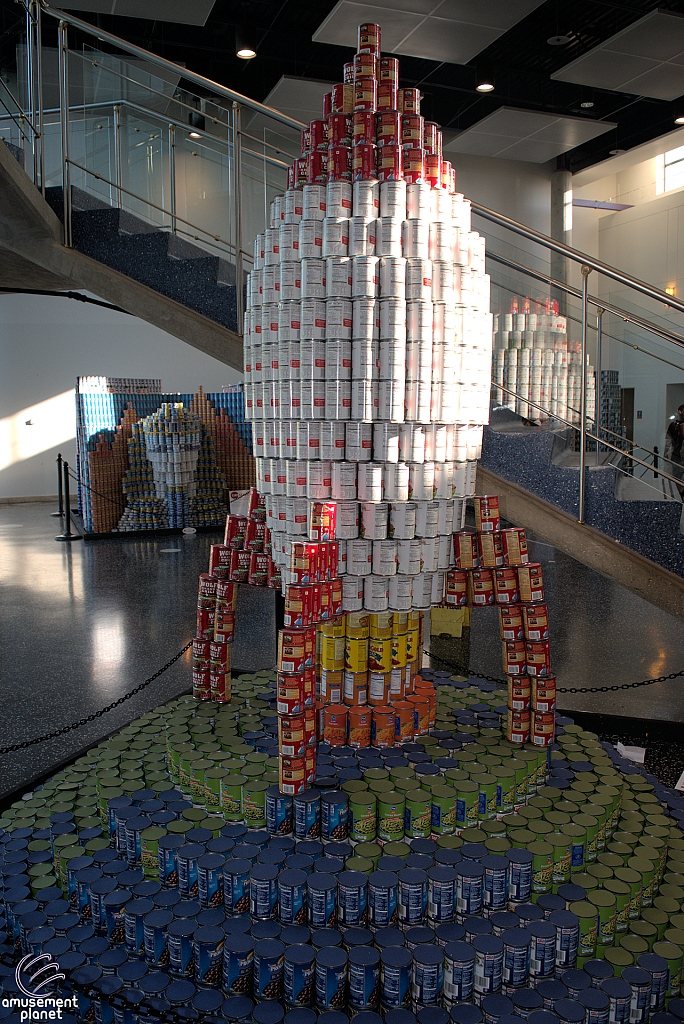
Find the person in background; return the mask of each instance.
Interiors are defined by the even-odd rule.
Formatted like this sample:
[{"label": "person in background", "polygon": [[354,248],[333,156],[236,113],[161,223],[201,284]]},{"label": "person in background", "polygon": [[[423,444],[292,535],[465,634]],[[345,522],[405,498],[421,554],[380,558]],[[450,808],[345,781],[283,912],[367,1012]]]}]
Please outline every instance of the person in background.
[{"label": "person in background", "polygon": [[[684,404],[679,406],[675,415],[669,422],[666,432],[664,458],[670,460],[672,466],[666,469],[673,476],[680,480],[684,477],[684,462],[682,448],[684,440]],[[684,486],[677,485],[682,499],[684,499]]]}]

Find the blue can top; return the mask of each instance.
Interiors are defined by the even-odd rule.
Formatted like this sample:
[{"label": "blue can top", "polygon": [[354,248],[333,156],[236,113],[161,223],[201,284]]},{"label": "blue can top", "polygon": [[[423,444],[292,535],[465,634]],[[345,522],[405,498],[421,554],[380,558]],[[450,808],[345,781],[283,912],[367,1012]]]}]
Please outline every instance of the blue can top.
[{"label": "blue can top", "polygon": [[117,972],[120,978],[126,983],[131,984],[135,983],[148,972],[147,966],[140,961],[128,961],[120,966]]},{"label": "blue can top", "polygon": [[450,1017],[454,1024],[480,1024],[483,1018],[482,1012],[480,1008],[468,1003],[459,1003],[450,1008]]},{"label": "blue can top", "polygon": [[249,875],[252,864],[250,860],[230,857],[224,864],[224,877],[228,875],[244,876]]},{"label": "blue can top", "polygon": [[423,854],[410,853],[405,859],[404,864],[406,868],[426,870],[435,864],[432,856]]},{"label": "blue can top", "polygon": [[96,936],[96,937],[85,941],[81,946],[81,950],[87,957],[92,958],[97,957],[109,947],[108,940],[103,937]]},{"label": "blue can top", "polygon": [[193,935],[198,927],[198,923],[194,918],[188,919],[172,920],[168,925],[168,934],[174,936],[180,937]]},{"label": "blue can top", "polygon": [[486,995],[482,1002],[482,1006],[485,1016],[500,1017],[513,1013],[513,1003],[511,999],[504,995],[493,993]]},{"label": "blue can top", "polygon": [[668,1008],[669,1012],[680,1020],[684,1020],[684,999],[680,998],[670,999]]},{"label": "blue can top", "polygon": [[435,933],[437,939],[443,946],[450,942],[461,941],[465,934],[465,930],[464,926],[456,923],[445,923],[437,926]]},{"label": "blue can top", "polygon": [[249,874],[251,879],[257,881],[274,881],[278,877],[279,871],[278,867],[274,865],[260,864],[256,864],[251,867]]},{"label": "blue can top", "polygon": [[160,971],[152,972],[141,978],[137,987],[148,995],[156,995],[162,993],[170,983],[169,976]]},{"label": "blue can top", "polygon": [[160,838],[157,843],[158,849],[166,850],[175,849],[179,849],[185,845],[185,841],[184,837],[175,835],[165,835]]},{"label": "blue can top", "polygon": [[198,926],[212,926],[217,927],[222,925],[225,918],[225,912],[220,908],[216,908],[214,909],[205,909],[198,914],[197,919]]},{"label": "blue can top", "polygon": [[221,931],[223,937],[225,935],[225,942],[224,949],[228,952],[239,954],[251,951],[254,947],[254,940],[251,935],[243,934],[227,934],[221,929],[216,929]]},{"label": "blue can top", "polygon": [[165,929],[171,924],[174,916],[171,910],[160,909],[154,910],[147,914],[143,920],[144,925],[147,927]]},{"label": "blue can top", "polygon": [[211,853],[206,853],[198,859],[198,867],[207,870],[217,870],[222,867],[225,862],[225,857],[218,853]]},{"label": "blue can top", "polygon": [[517,905],[514,912],[518,919],[528,925],[534,922],[539,922],[543,921],[545,917],[543,909],[535,904],[529,903],[524,903]]},{"label": "blue can top", "polygon": [[346,965],[348,958],[346,951],[337,946],[320,948],[316,953],[316,963],[324,967],[334,969],[340,969]]},{"label": "blue can top", "polygon": [[[325,890],[332,890],[337,888],[337,878],[333,875],[322,872],[312,872],[312,874],[307,876],[307,887],[311,889],[320,891]],[[277,869],[272,869],[274,870],[277,876]]]},{"label": "blue can top", "polygon": [[262,957],[267,959],[272,958],[279,958],[283,956],[285,950],[285,946],[283,942],[274,938],[267,938],[255,942],[254,949],[255,957]]},{"label": "blue can top", "polygon": [[432,928],[425,926],[414,926],[405,932],[407,943],[412,946],[434,942],[435,934]]},{"label": "blue can top", "polygon": [[637,959],[637,965],[644,970],[650,973],[660,973],[668,970],[667,961],[662,957],[656,954],[650,953],[643,953]]},{"label": "blue can top", "polygon": [[484,858],[489,856],[489,852],[484,844],[478,843],[465,843],[460,849],[461,854],[463,859],[481,863]]},{"label": "blue can top", "polygon": [[288,856],[285,861],[285,867],[289,869],[305,871],[308,874],[313,870],[314,860],[312,857],[302,854],[295,853]]},{"label": "blue can top", "polygon": [[310,965],[315,959],[316,953],[312,946],[302,944],[288,947],[285,951],[285,960],[295,964],[305,964]]},{"label": "blue can top", "polygon": [[435,945],[427,945],[421,944],[414,949],[413,954],[414,961],[426,965],[434,965],[441,964],[444,959],[444,955],[445,951],[440,947]]},{"label": "blue can top", "polygon": [[375,932],[374,938],[374,942],[377,948],[382,949],[390,947],[402,947],[405,943],[405,938],[403,932],[399,929],[395,927],[389,927],[380,929]]},{"label": "blue can top", "polygon": [[457,872],[453,867],[440,865],[429,868],[427,871],[428,878],[435,882],[446,882],[446,883],[455,881],[457,877]]},{"label": "blue can top", "polygon": [[472,917],[467,919],[464,926],[466,938],[466,941],[471,941],[473,936],[490,934],[493,932],[493,926],[490,920],[484,918]]},{"label": "blue can top", "polygon": [[321,799],[320,794],[315,791],[309,790],[294,795],[293,800],[294,804],[314,804],[318,805]]},{"label": "blue can top", "polygon": [[629,966],[623,969],[621,973],[622,978],[631,985],[639,986],[651,984],[651,976],[649,972],[642,967]]},{"label": "blue can top", "polygon": [[86,959],[84,953],[77,951],[67,951],[57,957],[57,962],[61,971],[67,971],[70,973],[84,964]]},{"label": "blue can top", "polygon": [[[345,888],[356,888],[360,889],[365,887],[369,879],[363,872],[357,871],[349,870],[347,871],[342,871],[337,877],[339,885]],[[377,874],[378,872],[372,873]]]},{"label": "blue can top", "polygon": [[600,959],[590,959],[585,961],[583,968],[584,972],[593,980],[604,980],[613,977],[614,971],[611,965],[607,961]]},{"label": "blue can top", "polygon": [[280,1024],[284,1016],[284,1010],[280,1003],[273,1000],[269,1000],[257,1004],[252,1011],[252,1017],[256,1024]]},{"label": "blue can top", "polygon": [[310,942],[311,935],[310,931],[306,926],[291,925],[282,927],[280,934],[280,938],[287,946],[292,945],[306,944]]},{"label": "blue can top", "polygon": [[473,949],[484,954],[496,954],[503,951],[504,944],[501,938],[494,935],[488,934],[476,936],[472,942]]},{"label": "blue can top", "polygon": [[[230,823],[222,827],[221,832],[221,836],[230,838],[237,840],[242,837],[247,833],[247,829],[244,824],[236,823]],[[239,999],[244,997],[235,997]]]},{"label": "blue can top", "polygon": [[362,1011],[354,1016],[353,1021],[357,1024],[382,1024],[382,1017],[378,1013],[371,1011]]},{"label": "blue can top", "polygon": [[413,952],[404,946],[390,946],[381,950],[380,954],[380,958],[383,964],[397,968],[408,967],[413,961]]},{"label": "blue can top", "polygon": [[103,976],[94,983],[94,988],[106,996],[109,996],[114,994],[122,988],[123,984],[120,978],[113,976]]},{"label": "blue can top", "polygon": [[[591,979],[585,971],[578,969],[570,969],[562,974],[561,979],[563,984],[569,989],[580,991],[591,986]],[[650,975],[646,978],[650,982]],[[633,968],[625,968],[630,970]]]},{"label": "blue can top", "polygon": [[250,928],[250,932],[255,940],[275,939],[280,937],[281,927],[276,921],[269,920],[254,923]]},{"label": "blue can top", "polygon": [[419,1024],[448,1024],[449,1019],[449,1012],[438,1006],[429,1006],[421,1009],[418,1013],[417,1017]]},{"label": "blue can top", "polygon": [[385,870],[397,872],[401,870],[405,867],[405,862],[403,858],[385,855],[378,858],[376,866],[378,870]]},{"label": "blue can top", "polygon": [[625,981],[620,978],[609,978],[602,982],[601,986],[601,990],[612,999],[623,999],[630,998],[631,994],[631,986]]},{"label": "blue can top", "polygon": [[583,1004],[575,1000],[569,999],[561,999],[556,1002],[554,1006],[554,1011],[560,1019],[568,1024],[580,1024],[584,1021],[585,1015],[585,1008]]},{"label": "blue can top", "polygon": [[533,855],[529,850],[514,848],[505,851],[505,856],[510,862],[518,864],[531,864],[533,860]]},{"label": "blue can top", "polygon": [[213,838],[213,831],[200,827],[196,827],[187,832],[185,836],[186,842],[190,844],[199,844],[203,846]]},{"label": "blue can top", "polygon": [[225,1000],[222,1005],[222,1012],[224,1017],[230,1021],[246,1020],[250,1017],[254,1005],[249,997],[241,996],[233,996]]},{"label": "blue can top", "polygon": [[260,847],[257,845],[250,842],[237,842],[232,852],[234,857],[241,860],[254,861],[260,852]]},{"label": "blue can top", "polygon": [[265,864],[273,866],[279,866],[283,864],[287,856],[287,852],[286,851],[274,848],[267,848],[259,852],[257,859],[257,863],[261,864]]},{"label": "blue can top", "polygon": [[105,970],[116,969],[125,964],[128,959],[127,954],[123,950],[113,949],[108,949],[101,954],[98,958],[98,964]]},{"label": "blue can top", "polygon": [[270,838],[268,845],[269,848],[278,849],[285,851],[288,853],[295,850],[295,841],[292,837],[286,836],[274,836]]},{"label": "blue can top", "polygon": [[512,1001],[516,1009],[521,1009],[525,1011],[530,1011],[541,1008],[543,1001],[542,996],[536,991],[532,989],[522,989],[512,995]]},{"label": "blue can top", "polygon": [[193,1007],[201,1014],[209,1014],[218,1011],[223,1002],[223,995],[219,992],[207,990],[197,992],[192,1000]]},{"label": "blue can top", "polygon": [[593,988],[583,990],[579,995],[578,1000],[586,1009],[603,1010],[608,1008],[611,1003],[607,994],[599,989]]},{"label": "blue can top", "polygon": [[[556,935],[556,929],[550,921],[540,920],[528,922],[527,927],[531,935],[536,938],[555,939]],[[585,970],[587,965],[585,964]]]},{"label": "blue can top", "polygon": [[154,910],[154,905],[153,900],[143,898],[139,899],[134,899],[126,905],[126,914],[130,914],[136,916],[142,916]]},{"label": "blue can top", "polygon": [[575,914],[570,911],[564,909],[555,910],[550,914],[548,919],[551,924],[558,928],[573,928],[579,926],[579,920]]},{"label": "blue can top", "polygon": [[559,999],[568,997],[568,990],[566,986],[563,982],[554,980],[543,980],[537,986],[537,990],[542,996],[544,1000],[550,1000],[554,1001]]},{"label": "blue can top", "polygon": [[235,844],[234,840],[221,836],[208,840],[206,847],[208,853],[224,854],[225,855],[234,848]]},{"label": "blue can top", "polygon": [[285,1016],[285,1024],[316,1024],[316,1014],[313,1010],[305,1008],[290,1010]]},{"label": "blue can top", "polygon": [[406,1009],[400,1008],[396,1008],[387,1012],[385,1016],[385,1024],[415,1024],[416,1018],[412,1012]]},{"label": "blue can top", "polygon": [[309,856],[315,859],[323,855],[323,844],[316,840],[303,840],[296,843],[295,849],[298,854]]},{"label": "blue can top", "polygon": [[427,876],[424,870],[412,868],[406,868],[397,873],[399,882],[409,885],[424,885],[427,880]]},{"label": "blue can top", "polygon": [[[101,877],[93,881],[90,887],[92,892],[98,895],[104,896],[110,894],[118,887],[115,879]],[[92,869],[84,869],[87,870],[94,870]]]},{"label": "blue can top", "polygon": [[174,917],[179,918],[188,918],[195,917],[201,912],[201,904],[195,900],[182,899],[174,905],[173,910]]},{"label": "blue can top", "polygon": [[555,911],[564,911],[566,907],[566,901],[558,895],[550,893],[545,893],[538,896],[537,903],[547,915]]},{"label": "blue can top", "polygon": [[100,978],[102,973],[101,969],[98,966],[94,965],[85,965],[79,968],[73,973],[72,978],[73,983],[81,987],[88,987]]},{"label": "blue can top", "polygon": [[225,937],[222,929],[218,927],[206,926],[198,927],[193,936],[193,942],[211,945],[216,945],[223,942]]},{"label": "blue can top", "polygon": [[186,980],[178,980],[172,982],[166,989],[164,993],[165,998],[173,1005],[181,1005],[191,1000],[196,993],[196,989],[193,983]]},{"label": "blue can top", "polygon": [[380,952],[372,946],[356,946],[349,950],[349,963],[353,965],[364,966],[376,966],[380,960]]},{"label": "blue can top", "polygon": [[342,791],[322,792],[320,799],[322,803],[338,805],[344,805],[348,803],[348,794]]},{"label": "blue can top", "polygon": [[[377,870],[370,873],[368,877],[368,885],[376,888],[391,889],[396,887],[398,883],[398,874],[392,871],[382,870]],[[345,872],[344,875],[352,874],[356,875],[364,873],[358,872]]]},{"label": "blue can top", "polygon": [[527,1018],[529,1024],[558,1024],[559,1020],[556,1014],[548,1010],[540,1009],[531,1011]]},{"label": "blue can top", "polygon": [[238,917],[236,918],[226,918],[223,923],[222,927],[226,935],[242,935],[250,932],[251,924],[249,917]]},{"label": "blue can top", "polygon": [[105,907],[124,907],[127,903],[133,899],[132,894],[130,891],[123,889],[116,889],[105,895],[102,902]]},{"label": "blue can top", "polygon": [[161,908],[166,908],[174,906],[180,902],[181,902],[181,897],[177,890],[164,890],[159,892],[152,897],[155,906]]},{"label": "blue can top", "polygon": [[484,869],[483,865],[472,860],[465,859],[458,863],[455,869],[458,875],[462,877],[468,877],[472,878],[484,876]]},{"label": "blue can top", "polygon": [[581,886],[571,883],[566,883],[558,887],[557,895],[565,901],[566,905],[573,902],[586,900],[586,890]]},{"label": "blue can top", "polygon": [[475,949],[471,944],[461,941],[448,942],[445,948],[444,952],[447,959],[456,963],[463,963],[475,960]]},{"label": "blue can top", "polygon": [[412,851],[415,853],[431,855],[435,853],[438,848],[436,842],[430,839],[422,838],[417,838],[410,840],[409,844]]},{"label": "blue can top", "polygon": [[205,848],[203,844],[197,843],[186,843],[178,850],[177,856],[185,860],[199,859],[205,852]]},{"label": "blue can top", "polygon": [[[344,944],[348,950],[357,946],[373,944],[373,936],[369,929],[352,927],[345,930],[344,935]],[[317,931],[312,937],[312,941],[316,941],[316,938],[322,933]],[[343,938],[340,934],[340,940]]]},{"label": "blue can top", "polygon": [[348,1024],[349,1020],[348,1016],[344,1013],[340,1011],[329,1010],[324,1012],[318,1016],[318,1024]]}]

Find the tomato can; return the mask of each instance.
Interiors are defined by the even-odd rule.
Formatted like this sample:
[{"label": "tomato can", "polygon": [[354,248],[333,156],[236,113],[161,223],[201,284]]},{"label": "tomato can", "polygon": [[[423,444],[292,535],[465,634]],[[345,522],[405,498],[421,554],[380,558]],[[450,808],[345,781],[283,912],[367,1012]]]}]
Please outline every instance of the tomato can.
[{"label": "tomato can", "polygon": [[306,157],[310,151],[310,127],[306,126],[300,133],[301,143],[301,156]]},{"label": "tomato can", "polygon": [[395,145],[401,145],[401,116],[397,110],[386,110],[376,115],[376,139],[378,147],[382,148],[386,146]]},{"label": "tomato can", "polygon": [[416,114],[403,114],[401,121],[401,142],[403,147],[411,149],[423,149],[424,125],[424,118]]},{"label": "tomato can", "polygon": [[205,670],[193,670],[192,675],[192,691],[194,699],[199,700],[209,700],[211,695],[210,678],[210,673],[208,669]]},{"label": "tomato can", "polygon": [[327,120],[319,119],[311,121],[309,126],[310,152],[317,151],[326,152],[328,147],[328,124]]},{"label": "tomato can", "polygon": [[364,673],[368,671],[369,651],[369,640],[346,637],[344,651],[344,668],[349,672],[356,674]]},{"label": "tomato can", "polygon": [[504,565],[503,551],[501,543],[501,537],[499,532],[491,533],[479,533],[477,537],[479,557],[479,562],[481,567],[495,568]]},{"label": "tomato can", "polygon": [[327,180],[327,152],[315,151],[311,151],[307,159],[307,184],[324,184]]},{"label": "tomato can", "polygon": [[493,570],[488,568],[474,569],[469,573],[470,595],[470,604],[475,607],[493,605],[495,601],[493,574]]},{"label": "tomato can", "polygon": [[532,734],[532,741],[535,746],[550,746],[554,741],[555,716],[554,712],[546,712],[534,711],[533,715]]},{"label": "tomato can", "polygon": [[464,570],[474,569],[479,567],[479,556],[477,540],[477,534],[468,530],[457,531],[453,536],[454,546],[454,564],[457,569]]},{"label": "tomato can", "polygon": [[377,87],[377,107],[378,111],[395,111],[397,106],[398,98],[398,89],[395,83],[387,81],[380,81]]},{"label": "tomato can", "polygon": [[375,50],[358,52],[354,55],[354,80],[356,84],[359,80],[372,79],[377,81],[378,73],[378,58]]},{"label": "tomato can", "polygon": [[525,639],[522,605],[512,605],[508,607],[500,607],[499,612],[500,622],[501,640],[507,640],[519,641]]},{"label": "tomato can", "polygon": [[507,718],[507,739],[511,742],[523,745],[528,742],[530,737],[531,721],[531,711],[525,711],[509,710]]},{"label": "tomato can", "polygon": [[358,25],[357,53],[368,53],[373,54],[379,57],[381,46],[381,28],[379,24],[371,23],[363,23]]},{"label": "tomato can", "polygon": [[306,673],[302,672],[301,674],[293,675],[278,673],[277,688],[277,712],[288,716],[302,714],[306,703],[306,694],[305,677]]},{"label": "tomato can", "polygon": [[500,532],[501,525],[498,495],[484,495],[482,496],[474,496],[473,500],[475,515],[475,523],[477,532]]},{"label": "tomato can", "polygon": [[398,105],[398,109],[404,114],[420,114],[420,90],[416,88],[406,88],[399,90]]},{"label": "tomato can", "polygon": [[425,175],[424,150],[419,148],[409,149],[404,148],[403,157],[403,166],[404,179],[410,183],[420,183],[425,181]]},{"label": "tomato can", "polygon": [[400,145],[389,145],[387,144],[377,149],[377,176],[380,181],[398,181],[403,180],[403,151]]},{"label": "tomato can", "polygon": [[525,654],[528,676],[545,677],[551,673],[550,641],[531,642],[527,641],[525,644],[526,654]]},{"label": "tomato can", "polygon": [[425,159],[425,180],[433,188],[439,187],[441,182],[441,155],[426,152]]},{"label": "tomato can", "polygon": [[352,146],[363,145],[375,145],[376,115],[374,112],[364,111],[355,111],[352,116],[351,123],[351,142]]},{"label": "tomato can", "polygon": [[230,564],[230,580],[237,583],[248,583],[251,558],[251,552],[242,550],[231,551]]},{"label": "tomato can", "polygon": [[535,712],[548,713],[555,711],[556,705],[556,677],[552,675],[545,677],[532,677],[531,682],[531,707]]},{"label": "tomato can", "polygon": [[198,671],[208,671],[210,656],[210,639],[206,639],[199,637],[194,637],[192,643],[192,669]]},{"label": "tomato can", "polygon": [[281,793],[290,795],[303,792],[305,788],[306,782],[305,776],[306,772],[306,763],[304,757],[297,757],[281,756],[279,767],[279,788]]},{"label": "tomato can", "polygon": [[380,57],[378,71],[378,76],[379,82],[392,82],[398,85],[399,79],[399,61],[397,58],[385,57]]},{"label": "tomato can", "polygon": [[368,612],[363,611],[348,613],[345,617],[345,631],[347,637],[366,638],[370,637],[370,616]]},{"label": "tomato can", "polygon": [[232,693],[231,684],[231,674],[230,669],[223,671],[211,671],[209,675],[210,691],[210,696],[211,700],[217,703],[230,703]]},{"label": "tomato can", "polygon": [[348,710],[348,742],[351,747],[358,748],[369,747],[371,744],[371,735],[372,713],[370,708],[364,707],[350,707]]},{"label": "tomato can", "polygon": [[521,603],[544,602],[544,590],[542,568],[539,563],[529,563],[525,565],[517,567],[519,589]]},{"label": "tomato can", "polygon": [[445,603],[450,606],[457,607],[463,607],[467,605],[468,578],[468,572],[464,570],[451,570],[446,573],[445,598]]},{"label": "tomato can", "polygon": [[496,603],[502,605],[514,605],[519,599],[517,576],[515,568],[509,567],[504,568],[496,568],[494,575],[494,580]]},{"label": "tomato can", "polygon": [[352,174],[353,180],[370,180],[376,178],[376,145],[362,144],[360,145],[355,145],[352,150]]},{"label": "tomato can", "polygon": [[352,181],[352,168],[351,151],[349,146],[331,146],[328,151],[328,160],[327,165],[328,177],[328,181]]},{"label": "tomato can", "polygon": [[503,660],[503,665],[506,675],[517,676],[522,676],[526,675],[526,657],[525,642],[521,640],[514,641],[504,641],[502,646]]},{"label": "tomato can", "polygon": [[352,143],[352,121],[350,115],[343,113],[332,113],[328,120],[328,147],[343,146],[350,147]]},{"label": "tomato can", "polygon": [[306,747],[306,737],[305,718],[303,713],[299,715],[278,715],[278,733],[280,754],[292,757],[303,757]]},{"label": "tomato can", "polygon": [[232,581],[224,580],[218,580],[216,588],[216,612],[235,612],[237,603],[238,588]]},{"label": "tomato can", "polygon": [[548,608],[545,603],[537,603],[522,606],[523,619],[525,639],[529,641],[542,641],[549,639],[549,629]]},{"label": "tomato can", "polygon": [[336,704],[334,705],[327,705],[324,710],[324,733],[325,741],[333,747],[346,745],[347,740],[348,720],[348,708],[344,705]]},{"label": "tomato can", "polygon": [[311,666],[313,662],[308,663],[307,650],[308,630],[300,629],[284,629],[279,631],[278,640],[277,665],[278,671],[290,674],[299,674],[306,668]]},{"label": "tomato can", "polygon": [[395,733],[394,710],[388,706],[377,706],[372,709],[371,740],[372,746],[382,748],[393,746],[395,742]]},{"label": "tomato can", "polygon": [[526,564],[529,559],[526,534],[525,529],[513,527],[501,531],[505,562],[506,565],[516,566]]},{"label": "tomato can", "polygon": [[353,84],[345,82],[333,86],[332,91],[332,114],[351,114],[353,107]]},{"label": "tomato can", "polygon": [[424,123],[424,146],[428,154],[437,154],[441,156],[442,150],[442,142],[441,133],[438,123],[426,120]]},{"label": "tomato can", "polygon": [[508,708],[514,710],[520,710],[529,711],[531,708],[531,682],[528,676],[514,675],[507,676],[508,690]]},{"label": "tomato can", "polygon": [[220,579],[228,579],[230,572],[230,563],[231,549],[228,545],[222,544],[214,544],[210,546],[209,574]]},{"label": "tomato can", "polygon": [[375,112],[377,108],[377,80],[369,78],[365,78],[355,80],[354,85],[354,112],[363,111]]}]

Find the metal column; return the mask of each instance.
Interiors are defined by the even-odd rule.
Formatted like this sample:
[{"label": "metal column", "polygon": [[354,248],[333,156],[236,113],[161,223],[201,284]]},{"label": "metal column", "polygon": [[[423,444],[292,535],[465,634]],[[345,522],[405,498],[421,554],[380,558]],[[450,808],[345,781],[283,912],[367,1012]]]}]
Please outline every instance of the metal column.
[{"label": "metal column", "polygon": [[[602,307],[597,307],[596,314],[597,318],[596,333],[596,408],[594,420],[597,428],[596,431],[598,438],[602,438],[603,419],[602,400],[602,379],[601,375],[602,365],[602,318],[604,311]],[[601,452],[602,447],[599,439],[597,451],[597,456]]]},{"label": "metal column", "polygon": [[233,102],[233,136],[234,144],[233,148],[234,162],[234,211],[235,223],[236,267],[236,297],[237,319],[236,331],[241,337],[243,332],[244,306],[242,225],[241,142],[241,104]]},{"label": "metal column", "polygon": [[60,21],[58,32],[59,78],[61,129],[64,220],[64,246],[72,247],[72,213],[70,169],[69,104],[68,59],[68,30],[66,21]]},{"label": "metal column", "polygon": [[171,232],[175,234],[177,230],[177,224],[176,187],[175,164],[175,124],[169,124],[169,184],[171,219]]},{"label": "metal column", "polygon": [[584,264],[581,269],[582,277],[582,323],[581,350],[582,368],[580,406],[580,431],[579,484],[579,508],[578,521],[584,524],[585,500],[586,443],[586,407],[587,375],[587,344],[588,326],[587,322],[588,306],[588,279],[591,269]]}]

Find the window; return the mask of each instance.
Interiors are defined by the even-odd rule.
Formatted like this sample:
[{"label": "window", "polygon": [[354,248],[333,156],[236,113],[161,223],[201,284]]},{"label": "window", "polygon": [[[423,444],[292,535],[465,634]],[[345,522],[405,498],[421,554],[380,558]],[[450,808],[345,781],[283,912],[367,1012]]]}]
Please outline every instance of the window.
[{"label": "window", "polygon": [[656,157],[656,194],[660,194],[684,187],[684,147],[678,148]]}]

